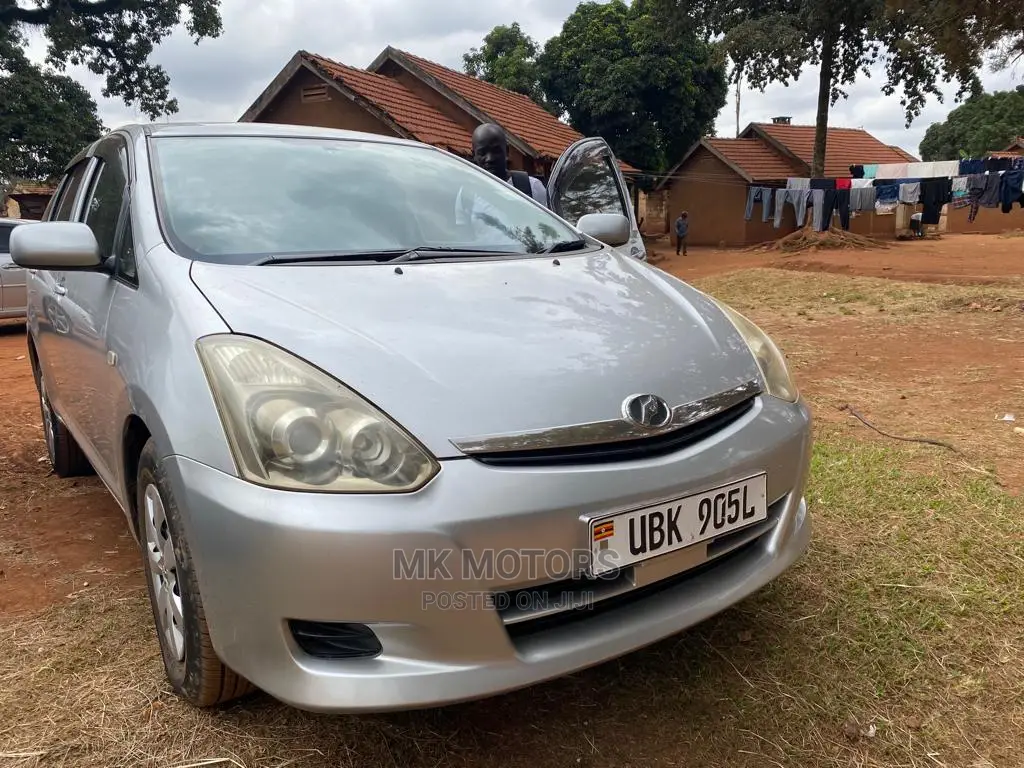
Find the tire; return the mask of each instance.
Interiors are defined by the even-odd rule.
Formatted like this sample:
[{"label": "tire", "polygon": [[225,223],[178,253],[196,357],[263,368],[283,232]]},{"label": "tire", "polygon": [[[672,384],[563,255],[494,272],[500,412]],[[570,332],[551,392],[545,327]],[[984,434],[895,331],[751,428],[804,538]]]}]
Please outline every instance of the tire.
[{"label": "tire", "polygon": [[145,576],[156,630],[167,678],[174,692],[196,707],[210,707],[239,698],[256,690],[251,684],[221,662],[212,646],[193,564],[181,517],[166,477],[160,467],[153,440],[149,438],[142,450],[138,464],[136,505]]},{"label": "tire", "polygon": [[94,469],[67,428],[53,409],[47,397],[45,387],[40,376],[36,372],[36,382],[39,395],[40,407],[48,458],[56,475],[62,478],[90,475],[94,473]]}]

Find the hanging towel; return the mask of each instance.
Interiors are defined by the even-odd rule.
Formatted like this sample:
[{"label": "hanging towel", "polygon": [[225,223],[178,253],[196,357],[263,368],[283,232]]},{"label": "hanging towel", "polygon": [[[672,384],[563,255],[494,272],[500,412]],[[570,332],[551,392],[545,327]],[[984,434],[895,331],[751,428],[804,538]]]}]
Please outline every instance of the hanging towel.
[{"label": "hanging towel", "polygon": [[879,165],[876,174],[876,179],[895,179],[904,178],[909,175],[907,169],[909,164],[904,163],[900,164],[889,164]]},{"label": "hanging towel", "polygon": [[864,167],[864,178],[869,179],[874,179],[876,176],[878,168],[878,164],[865,164]]},{"label": "hanging towel", "polygon": [[792,177],[787,179],[787,189],[810,189],[810,178],[802,178]]},{"label": "hanging towel", "polygon": [[925,178],[929,178],[935,176],[935,163],[931,162],[918,162],[914,163],[909,163],[907,167],[906,175],[910,177]]},{"label": "hanging towel", "polygon": [[934,163],[934,177],[954,177],[960,175],[960,161],[941,161]]},{"label": "hanging towel", "polygon": [[916,204],[920,201],[921,185],[921,181],[915,182],[901,183],[899,187],[899,202],[906,204]]},{"label": "hanging towel", "polygon": [[865,212],[874,211],[877,197],[877,189],[873,187],[869,186],[867,187],[852,187],[850,194],[850,207],[852,211]]},{"label": "hanging towel", "polygon": [[874,179],[862,178],[855,178],[851,180],[851,189],[864,188],[869,188],[873,187]]}]

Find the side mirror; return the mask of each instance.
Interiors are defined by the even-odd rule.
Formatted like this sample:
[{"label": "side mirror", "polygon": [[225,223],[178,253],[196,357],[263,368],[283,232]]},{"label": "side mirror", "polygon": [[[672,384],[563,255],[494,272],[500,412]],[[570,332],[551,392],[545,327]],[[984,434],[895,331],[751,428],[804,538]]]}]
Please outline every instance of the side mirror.
[{"label": "side mirror", "polygon": [[630,224],[628,218],[621,214],[599,213],[582,215],[575,227],[585,234],[613,247],[624,245],[630,240]]},{"label": "side mirror", "polygon": [[102,264],[96,239],[90,227],[80,222],[41,222],[17,226],[10,234],[10,251],[12,260],[21,267],[32,269],[67,271],[96,269]]}]

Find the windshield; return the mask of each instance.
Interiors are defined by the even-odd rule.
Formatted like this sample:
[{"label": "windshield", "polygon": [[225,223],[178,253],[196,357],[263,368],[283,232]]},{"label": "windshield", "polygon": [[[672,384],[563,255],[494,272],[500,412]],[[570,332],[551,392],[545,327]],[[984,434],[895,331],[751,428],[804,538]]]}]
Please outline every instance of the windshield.
[{"label": "windshield", "polygon": [[358,140],[228,136],[209,137],[155,137],[151,143],[158,201],[162,223],[174,249],[194,259],[247,264],[265,256],[386,251],[426,247],[537,253],[560,242],[579,239],[579,235],[540,206],[519,195],[510,184],[433,148]]}]

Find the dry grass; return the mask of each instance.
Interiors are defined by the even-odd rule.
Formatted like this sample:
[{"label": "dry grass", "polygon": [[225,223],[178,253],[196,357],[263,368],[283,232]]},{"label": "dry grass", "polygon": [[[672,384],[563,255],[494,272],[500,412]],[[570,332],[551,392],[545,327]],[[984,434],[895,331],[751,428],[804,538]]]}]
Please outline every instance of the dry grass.
[{"label": "dry grass", "polygon": [[1024,502],[1008,497],[984,478],[950,472],[939,450],[859,442],[828,428],[819,435],[809,496],[816,522],[812,551],[794,570],[760,594],[688,634],[564,680],[470,705],[409,714],[366,717],[325,717],[294,711],[261,695],[221,712],[196,712],[179,703],[166,689],[142,591],[115,595],[90,594],[36,619],[7,624],[0,633],[0,760],[16,766],[170,766],[212,764],[243,766],[328,765],[462,766],[499,764],[535,768],[566,765],[919,766],[1010,765],[1024,726],[1024,679],[1019,664],[1024,641]]},{"label": "dry grass", "polygon": [[766,268],[746,270],[695,280],[695,285],[741,310],[762,313],[773,318],[798,317],[805,319],[824,319],[842,316],[887,314],[902,319],[931,314],[962,312],[1005,312],[1009,314],[1024,314],[1024,280],[1010,280],[1004,285],[971,286],[898,282],[881,278],[853,277],[823,273],[808,273]]}]

